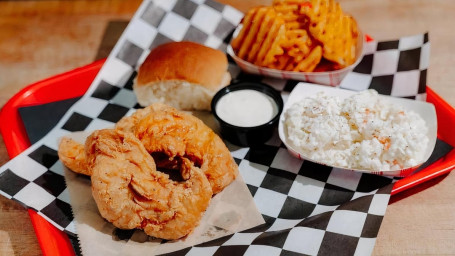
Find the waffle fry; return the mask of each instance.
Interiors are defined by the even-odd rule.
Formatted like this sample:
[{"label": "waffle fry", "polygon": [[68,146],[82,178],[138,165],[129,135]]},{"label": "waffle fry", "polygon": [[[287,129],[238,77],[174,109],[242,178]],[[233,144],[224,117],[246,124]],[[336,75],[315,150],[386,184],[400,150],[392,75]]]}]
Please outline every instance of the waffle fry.
[{"label": "waffle fry", "polygon": [[290,30],[292,31],[287,31],[286,35],[287,39],[286,44],[284,44],[284,47],[288,49],[288,54],[291,56],[296,56],[300,54],[307,55],[308,55],[310,51],[314,44],[310,37],[306,31],[307,30]]},{"label": "waffle fry", "polygon": [[282,70],[286,70],[285,69],[289,64],[289,63],[293,61],[293,57],[290,56],[286,54],[278,56],[276,61],[270,65],[270,68]]},{"label": "waffle fry", "polygon": [[[356,45],[358,34],[357,24],[351,16],[344,14],[339,4],[332,0],[274,0],[271,6],[256,7],[248,11],[242,22],[243,26],[237,37],[232,40],[231,45],[237,56],[249,62],[259,66],[283,70],[305,72],[334,70],[343,68],[355,62]],[[322,67],[318,68],[319,63]]]},{"label": "waffle fry", "polygon": [[267,10],[266,8],[259,8],[252,17],[253,19],[252,21],[248,26],[249,33],[247,33],[245,38],[241,45],[239,50],[238,52],[238,56],[243,59],[245,59],[247,52],[252,48],[250,47],[254,44],[254,40],[258,39],[257,38],[257,35],[261,25],[263,24],[262,22],[265,14]]},{"label": "waffle fry", "polygon": [[[275,33],[269,33],[268,40],[265,40],[271,42],[270,47],[268,51],[264,51],[265,55],[263,59],[259,59],[260,63],[260,65],[265,66],[266,66],[272,63],[276,60],[275,56],[280,55],[281,55],[285,52],[281,46],[282,45],[284,40],[285,40],[285,28],[283,23],[281,22],[277,22],[274,27],[272,27],[274,32],[276,29],[276,36]],[[267,49],[267,43],[264,48],[265,49]]]},{"label": "waffle fry", "polygon": [[259,8],[254,8],[250,10],[249,10],[243,19],[242,24],[243,24],[243,28],[242,29],[239,33],[237,37],[234,38],[231,42],[231,44],[232,48],[238,50],[250,30],[252,24],[252,20],[254,16]]},{"label": "waffle fry", "polygon": [[293,70],[294,71],[306,72],[310,72],[314,70],[315,68],[319,63],[322,57],[322,50],[321,46],[316,46],[310,53],[306,58],[299,62]]},{"label": "waffle fry", "polygon": [[243,22],[243,26],[239,34],[231,43],[232,48],[236,51],[237,56],[257,65],[266,66],[276,61],[276,55],[282,55],[284,51],[281,46],[285,39],[285,30],[284,21],[272,7],[258,7],[250,10],[246,15]]},{"label": "waffle fry", "polygon": [[263,25],[260,28],[255,41],[251,47],[251,49],[248,55],[247,61],[254,63],[255,62],[262,45],[262,42],[267,39],[267,34],[269,30],[270,27],[274,25],[276,14],[273,10],[274,9],[268,9],[266,13],[263,21]]},{"label": "waffle fry", "polygon": [[311,0],[311,6],[305,6],[302,10],[302,14],[308,16],[311,21],[310,25],[308,29],[312,36],[323,45],[323,57],[338,64],[341,67],[345,67],[355,62],[355,48],[358,35],[357,25],[354,19],[350,16],[343,13],[339,3],[334,2],[334,0]]}]

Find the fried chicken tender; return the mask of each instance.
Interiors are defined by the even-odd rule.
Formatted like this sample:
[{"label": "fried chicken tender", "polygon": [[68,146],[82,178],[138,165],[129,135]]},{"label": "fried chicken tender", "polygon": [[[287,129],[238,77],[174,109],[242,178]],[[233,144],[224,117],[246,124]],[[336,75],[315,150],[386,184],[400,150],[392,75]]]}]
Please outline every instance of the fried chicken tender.
[{"label": "fried chicken tender", "polygon": [[229,151],[224,143],[219,136],[199,119],[190,114],[175,109],[175,108],[159,103],[155,103],[144,109],[139,110],[129,117],[125,117],[117,123],[116,129],[127,131],[131,131],[143,144],[149,153],[157,152],[165,154],[169,158],[163,163],[158,162],[158,166],[165,165],[167,161],[173,162],[175,158],[189,159],[192,162],[204,172],[210,183],[214,194],[220,192],[234,180],[238,174],[238,168]]},{"label": "fried chicken tender", "polygon": [[87,138],[85,148],[86,164],[91,171],[92,193],[99,210],[102,216],[117,227],[123,229],[131,229],[136,228],[143,229],[148,235],[165,239],[178,239],[190,233],[198,224],[212,197],[212,190],[209,182],[199,168],[194,167],[192,162],[184,158],[180,158],[181,170],[189,177],[187,181],[179,182],[171,180],[167,174],[157,171],[154,161],[141,142],[133,134],[114,129],[97,130]]},{"label": "fried chicken tender", "polygon": [[86,163],[85,150],[84,145],[68,137],[63,137],[59,144],[58,155],[63,164],[73,171],[82,174],[90,176],[92,174]]},{"label": "fried chicken tender", "polygon": [[[176,163],[174,158],[185,158],[192,161],[196,166],[201,168],[207,177],[211,185],[214,194],[218,193],[233,181],[238,176],[238,168],[226,146],[219,136],[215,133],[200,120],[196,117],[163,104],[157,103],[146,108],[137,110],[133,115],[122,118],[116,125],[116,129],[133,133],[145,144],[147,151],[155,157],[155,162],[158,167],[169,169],[175,169]],[[63,138],[60,143],[58,151],[59,157],[66,166],[75,172],[86,175],[91,175],[91,170],[86,166],[83,145],[69,138]],[[185,173],[182,173],[182,178],[187,179]],[[160,156],[155,153],[162,153]]]}]

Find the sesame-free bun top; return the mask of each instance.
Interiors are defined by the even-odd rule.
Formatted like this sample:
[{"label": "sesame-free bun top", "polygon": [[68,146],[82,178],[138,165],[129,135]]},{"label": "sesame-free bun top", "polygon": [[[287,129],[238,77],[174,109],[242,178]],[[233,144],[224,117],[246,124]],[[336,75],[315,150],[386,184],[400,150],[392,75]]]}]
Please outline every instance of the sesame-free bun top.
[{"label": "sesame-free bun top", "polygon": [[139,68],[135,86],[140,87],[157,81],[176,80],[183,80],[192,83],[201,85],[210,90],[216,90],[220,89],[220,85],[226,72],[228,64],[226,55],[221,51],[193,42],[173,42],[160,45],[153,49]]}]

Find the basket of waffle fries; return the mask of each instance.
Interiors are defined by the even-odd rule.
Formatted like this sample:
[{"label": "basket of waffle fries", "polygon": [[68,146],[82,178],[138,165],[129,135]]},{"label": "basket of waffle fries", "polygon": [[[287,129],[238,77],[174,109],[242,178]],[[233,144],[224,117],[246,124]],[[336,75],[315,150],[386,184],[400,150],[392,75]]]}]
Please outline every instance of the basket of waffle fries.
[{"label": "basket of waffle fries", "polygon": [[333,0],[274,0],[271,6],[261,6],[250,9],[244,17],[241,23],[234,32],[232,41],[227,51],[244,72],[284,79],[290,79],[334,86],[339,85],[342,80],[362,59],[364,38],[354,18],[343,12],[339,4]]}]

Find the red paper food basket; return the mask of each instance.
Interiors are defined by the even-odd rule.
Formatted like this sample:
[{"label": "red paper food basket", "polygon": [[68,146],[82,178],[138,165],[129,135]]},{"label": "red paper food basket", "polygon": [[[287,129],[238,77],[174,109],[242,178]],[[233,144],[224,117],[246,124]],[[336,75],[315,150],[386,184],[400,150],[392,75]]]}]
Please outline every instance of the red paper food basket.
[{"label": "red paper food basket", "polygon": [[[0,129],[10,158],[14,157],[30,146],[30,143],[18,111],[19,107],[38,105],[73,98],[83,95],[90,85],[106,60],[103,59],[88,65],[47,79],[30,85],[23,89],[8,101],[0,112]],[[32,210],[28,210],[35,232],[44,255],[75,255],[74,250],[66,234],[56,228]],[[392,192],[393,195],[451,171],[455,166],[455,150],[452,150],[449,154],[417,173],[395,182]],[[435,105],[438,119],[438,137],[454,147],[455,145],[455,138],[451,131],[451,127],[455,127],[455,110],[430,88],[427,86],[427,101]]]}]

